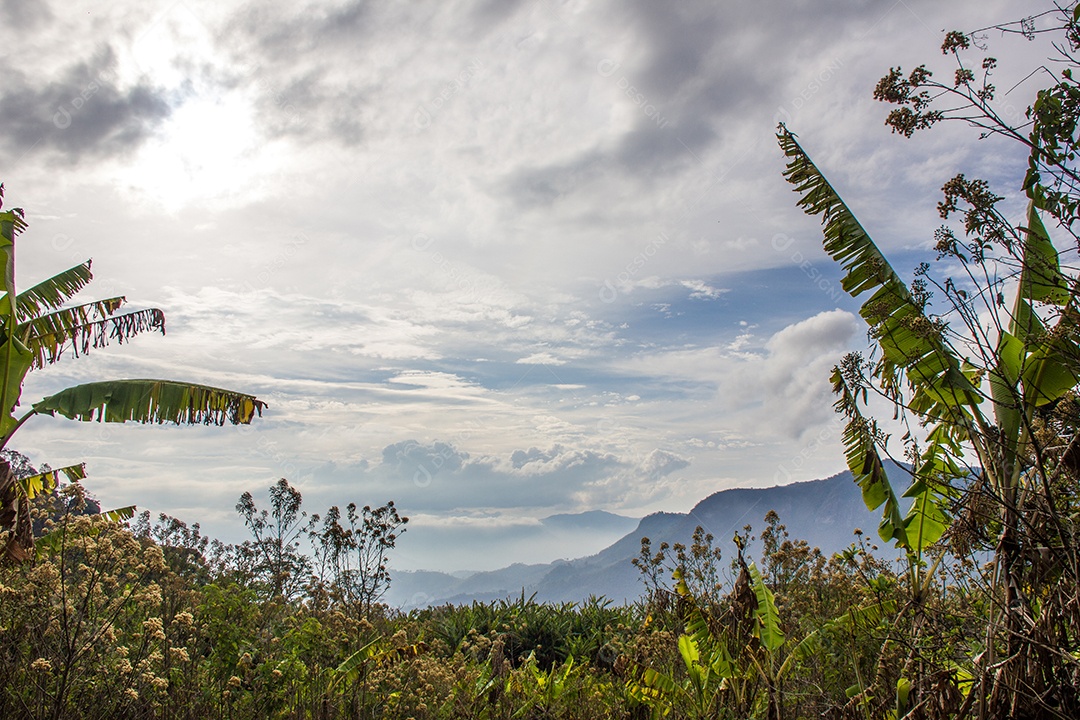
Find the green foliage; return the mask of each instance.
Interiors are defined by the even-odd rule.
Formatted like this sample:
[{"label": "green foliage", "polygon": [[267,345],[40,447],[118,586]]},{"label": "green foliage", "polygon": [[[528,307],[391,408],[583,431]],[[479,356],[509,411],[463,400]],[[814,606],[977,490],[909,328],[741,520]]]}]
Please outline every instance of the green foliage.
[{"label": "green foliage", "polygon": [[771,652],[779,649],[786,639],[780,627],[779,616],[772,591],[768,587],[755,565],[750,564],[749,571],[756,600],[754,614],[757,621],[756,634],[765,649]]},{"label": "green foliage", "polygon": [[67,388],[33,404],[33,413],[53,415],[59,414],[70,419],[85,421],[192,424],[248,424],[265,404],[251,396],[207,386],[156,380],[122,380],[89,383]]},{"label": "green foliage", "polygon": [[[888,665],[882,665],[888,638],[897,617],[899,585],[890,571],[864,549],[854,549],[828,560],[802,542],[790,540],[776,513],[769,512],[761,535],[762,553],[760,564],[748,562],[743,555],[753,539],[749,534],[736,536],[735,580],[719,599],[693,594],[677,570],[674,579],[679,598],[675,633],[669,641],[677,652],[676,661],[655,654],[642,660],[630,655],[627,689],[632,699],[650,708],[654,717],[742,717],[815,716],[844,712],[851,700],[847,689],[868,687],[866,677],[889,677]],[[836,610],[845,607],[854,608],[837,618]]]},{"label": "green foliage", "polygon": [[302,494],[282,477],[270,490],[271,509],[259,511],[250,492],[243,493],[235,508],[254,537],[254,541],[245,543],[238,550],[245,559],[253,578],[253,584],[262,587],[269,598],[293,598],[301,592],[309,567],[309,560],[300,550],[300,539],[303,535],[306,513],[302,511]]},{"label": "green foliage", "polygon": [[[127,528],[100,515],[80,515],[81,487],[64,485],[65,514],[55,515],[55,494],[36,494],[32,509],[62,542],[30,564],[0,568],[0,656],[22,660],[0,664],[0,717],[349,718],[528,718],[767,717],[775,711],[803,717],[841,709],[849,701],[844,689],[868,686],[902,588],[883,564],[857,549],[829,560],[788,535],[773,512],[767,518],[761,561],[750,564],[737,555],[738,579],[719,596],[697,596],[680,580],[672,611],[659,614],[649,602],[619,607],[600,597],[578,604],[544,604],[527,597],[463,606],[432,607],[405,615],[375,603],[360,613],[339,594],[323,592],[312,582],[294,594],[268,592],[268,574],[239,549],[208,540],[197,527],[163,515],[153,524],[145,513]],[[266,521],[262,538],[274,537],[275,511],[286,529],[304,525],[299,495],[286,483],[277,485],[266,516],[251,503],[252,518]],[[702,577],[726,577],[719,566],[701,563]],[[836,607],[857,608],[836,618]]]},{"label": "green foliage", "polygon": [[[120,380],[90,383],[65,389],[38,401],[19,419],[15,415],[27,374],[71,355],[76,357],[114,342],[122,343],[139,334],[155,329],[164,333],[164,314],[156,308],[117,313],[127,300],[120,296],[74,306],[66,304],[92,280],[90,260],[43,281],[18,294],[15,284],[16,238],[28,228],[21,208],[0,212],[0,263],[3,267],[4,286],[0,301],[0,449],[4,448],[18,429],[34,415],[47,414],[87,421],[193,424],[248,424],[266,405],[253,396],[212,387],[159,380]],[[5,562],[22,562],[33,557],[34,537],[28,517],[31,494],[46,490],[43,482],[15,482],[9,466],[0,464],[0,538]],[[114,512],[113,520],[129,513],[126,509]],[[0,207],[4,189],[0,183]]]}]

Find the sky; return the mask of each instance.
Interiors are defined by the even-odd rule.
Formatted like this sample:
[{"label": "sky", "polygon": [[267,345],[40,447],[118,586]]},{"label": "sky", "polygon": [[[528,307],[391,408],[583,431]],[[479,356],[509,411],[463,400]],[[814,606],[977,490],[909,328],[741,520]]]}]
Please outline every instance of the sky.
[{"label": "sky", "polygon": [[[996,181],[1011,201],[1027,160],[1016,148],[953,124],[907,140],[890,133],[871,90],[890,67],[926,64],[950,77],[953,68],[939,50],[944,31],[1012,21],[1046,8],[1029,2],[908,0],[819,2],[475,0],[405,3],[1,0],[0,16],[11,39],[0,51],[0,165],[8,207],[23,206],[30,226],[17,245],[20,288],[93,257],[95,280],[80,299],[126,295],[132,308],[160,307],[168,317],[165,337],[148,335],[34,372],[24,386],[24,403],[81,381],[158,376],[256,393],[269,407],[250,427],[128,427],[34,417],[10,444],[39,464],[88,463],[87,487],[107,508],[130,504],[200,523],[205,533],[234,543],[247,537],[233,506],[245,490],[264,506],[268,486],[283,476],[302,491],[307,511],[393,501],[411,521],[391,560],[396,569],[478,570],[594,553],[616,538],[583,522],[578,532],[544,533],[543,517],[598,509],[636,518],[659,510],[684,512],[715,491],[820,478],[845,469],[827,376],[845,352],[867,348],[866,330],[820,245],[820,226],[796,207],[775,136],[777,122],[786,122],[902,273],[931,253],[941,184],[959,172]],[[1045,44],[990,31],[981,40],[1001,62],[996,77],[1004,116],[1020,119],[1039,83],[1021,80],[1051,52]]]}]

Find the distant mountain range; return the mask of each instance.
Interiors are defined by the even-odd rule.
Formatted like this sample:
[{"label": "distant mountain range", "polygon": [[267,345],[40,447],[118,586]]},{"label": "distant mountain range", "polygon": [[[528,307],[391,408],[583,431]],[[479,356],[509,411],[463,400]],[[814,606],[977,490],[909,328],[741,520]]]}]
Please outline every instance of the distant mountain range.
[{"label": "distant mountain range", "polygon": [[[765,527],[764,515],[775,509],[793,539],[803,539],[828,555],[852,545],[855,528],[866,528],[868,534],[876,538],[877,516],[866,509],[851,473],[846,471],[830,478],[761,489],[738,488],[720,491],[699,502],[689,513],[654,513],[637,521],[602,511],[553,516],[542,521],[552,530],[589,525],[609,529],[624,527],[633,528],[618,541],[594,555],[573,560],[531,565],[517,564],[495,571],[474,573],[466,576],[434,571],[394,572],[385,603],[404,609],[444,603],[461,604],[534,594],[540,602],[580,602],[591,595],[603,596],[618,603],[635,601],[643,591],[638,572],[630,561],[640,553],[641,539],[649,536],[655,549],[661,542],[690,544],[694,529],[700,525],[714,537],[728,559],[734,551],[732,536],[746,525],[753,526],[755,533]],[[901,470],[890,465],[889,472]]]}]

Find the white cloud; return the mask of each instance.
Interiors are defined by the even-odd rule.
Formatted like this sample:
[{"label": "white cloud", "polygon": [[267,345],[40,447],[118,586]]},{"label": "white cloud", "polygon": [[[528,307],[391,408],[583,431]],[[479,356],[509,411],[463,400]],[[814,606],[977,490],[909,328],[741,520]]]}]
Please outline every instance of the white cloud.
[{"label": "white cloud", "polygon": [[515,364],[553,365],[563,365],[567,363],[548,352],[538,352],[526,357],[515,360]]},{"label": "white cloud", "polygon": [[715,288],[700,280],[683,280],[678,284],[692,291],[690,297],[693,299],[718,299],[724,294],[731,291],[730,289],[720,288]]}]

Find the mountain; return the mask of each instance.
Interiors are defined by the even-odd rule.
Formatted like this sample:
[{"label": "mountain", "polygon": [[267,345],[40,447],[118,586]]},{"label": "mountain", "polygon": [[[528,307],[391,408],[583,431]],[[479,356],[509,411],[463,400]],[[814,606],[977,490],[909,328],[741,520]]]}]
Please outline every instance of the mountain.
[{"label": "mountain", "polygon": [[[515,564],[498,570],[481,572],[394,571],[390,588],[384,599],[390,606],[408,609],[434,604],[450,603],[467,603],[473,600],[494,600],[521,593],[522,588],[535,586],[555,567],[567,561],[540,564]],[[529,541],[541,545],[550,551],[571,553],[582,546],[603,547],[604,540],[610,542],[625,535],[639,525],[639,519],[602,511],[589,511],[580,513],[554,515],[541,519],[535,533],[529,537]]]},{"label": "mountain", "polygon": [[[748,524],[760,532],[769,509],[776,511],[793,539],[802,539],[830,555],[852,544],[854,528],[876,529],[877,515],[867,510],[851,473],[847,470],[830,478],[761,489],[739,488],[719,491],[701,501],[687,513],[656,513],[641,519],[633,530],[597,554],[573,560],[537,565],[515,565],[495,571],[474,574],[462,578],[439,572],[396,572],[385,602],[402,609],[449,602],[457,604],[534,594],[540,602],[580,602],[591,595],[603,596],[618,603],[637,600],[643,588],[631,560],[639,554],[642,537],[649,537],[655,549],[662,542],[688,544],[697,525],[712,534],[728,559],[734,551],[732,536]],[[542,522],[551,529],[578,527],[584,522],[604,526],[629,520],[605,513],[586,513],[579,515],[553,516]],[[903,472],[899,467],[888,464],[887,472]]]}]

